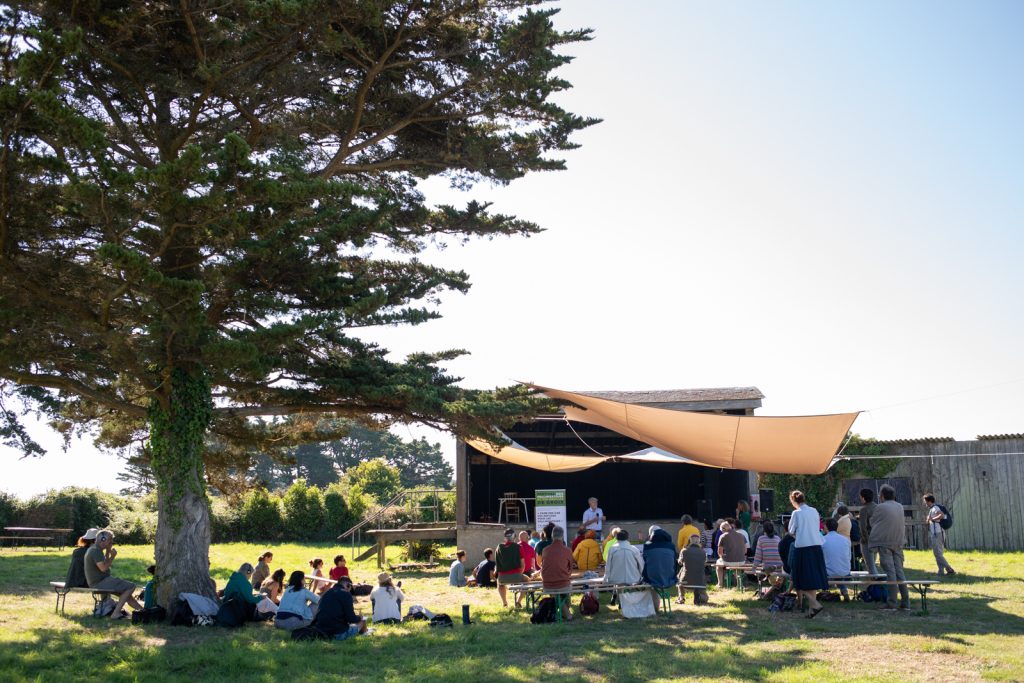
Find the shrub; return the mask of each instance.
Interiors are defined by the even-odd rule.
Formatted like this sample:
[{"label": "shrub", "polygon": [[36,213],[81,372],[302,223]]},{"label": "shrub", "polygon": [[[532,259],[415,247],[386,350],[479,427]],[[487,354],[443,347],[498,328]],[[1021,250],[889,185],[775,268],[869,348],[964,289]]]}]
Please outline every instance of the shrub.
[{"label": "shrub", "polygon": [[304,479],[297,479],[288,489],[282,499],[282,506],[284,514],[285,529],[290,539],[301,539],[306,540],[318,537],[323,527],[325,518],[325,509],[323,497],[319,488],[308,486]]},{"label": "shrub", "polygon": [[253,541],[262,540],[274,540],[282,536],[283,526],[281,512],[277,496],[272,495],[263,488],[252,489],[244,499],[239,516],[239,530],[245,540]]},{"label": "shrub", "polygon": [[357,487],[363,492],[371,495],[379,503],[385,503],[402,489],[400,472],[397,468],[390,465],[382,458],[361,462],[357,465],[348,469],[345,473],[345,479],[353,488]]},{"label": "shrub", "polygon": [[346,498],[344,487],[337,482],[328,486],[324,494],[325,519],[324,530],[324,537],[332,538],[346,531],[360,520],[353,514]]},{"label": "shrub", "polygon": [[0,527],[13,525],[19,519],[21,512],[21,504],[17,497],[6,492],[0,491]]},{"label": "shrub", "polygon": [[418,562],[428,562],[439,556],[441,547],[439,543],[431,540],[411,540],[406,542],[403,552],[403,556],[411,561]]},{"label": "shrub", "polygon": [[218,543],[236,541],[242,538],[241,524],[242,512],[242,500],[237,500],[232,503],[226,498],[219,496],[211,498],[210,505],[210,518],[211,540]]}]

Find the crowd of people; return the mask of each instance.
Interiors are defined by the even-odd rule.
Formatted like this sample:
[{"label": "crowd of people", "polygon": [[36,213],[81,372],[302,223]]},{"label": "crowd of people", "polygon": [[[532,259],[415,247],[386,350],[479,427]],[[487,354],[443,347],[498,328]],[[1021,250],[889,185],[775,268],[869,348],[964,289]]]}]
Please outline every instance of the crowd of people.
[{"label": "crowd of people", "polygon": [[[501,545],[485,549],[483,558],[469,571],[466,551],[459,549],[449,569],[450,586],[496,587],[503,606],[508,607],[507,586],[539,579],[545,589],[568,588],[575,574],[593,578],[603,569],[605,583],[650,586],[655,610],[665,592],[675,587],[679,604],[691,590],[695,604],[707,603],[706,583],[713,566],[718,588],[723,588],[730,566],[769,576],[788,577],[794,590],[808,607],[807,618],[813,618],[823,609],[817,593],[828,590],[831,581],[849,578],[861,559],[868,573],[896,584],[887,594],[885,610],[909,610],[909,597],[904,570],[905,510],[892,486],[882,485],[877,503],[872,489],[862,489],[858,515],[841,503],[825,520],[799,490],[789,496],[793,511],[781,536],[770,519],[754,527],[746,500],[738,502],[735,517],[698,521],[684,514],[675,542],[667,531],[653,524],[634,546],[627,530],[614,526],[606,539],[602,538],[605,515],[592,497],[575,537],[567,544],[564,529],[550,522],[541,531],[505,529]],[[270,549],[232,573],[218,597],[224,602],[235,600],[251,608],[255,619],[272,619],[278,628],[292,630],[316,624],[317,628],[339,641],[367,630],[366,621],[354,612],[353,584],[344,555],[335,556],[327,577],[323,574],[324,560],[318,556],[309,560],[309,572],[273,568],[274,554]],[[140,611],[157,607],[153,579],[136,595],[137,585],[111,574],[117,555],[112,531],[89,529],[78,541],[65,584],[70,587],[84,586],[110,592],[114,597],[110,619],[127,618],[126,605]],[[364,586],[369,594],[374,624],[401,622],[404,593],[387,572],[378,574],[376,587]],[[924,498],[928,533],[939,574],[956,574],[944,556],[944,532],[951,523],[951,513],[928,493]],[[636,594],[621,594],[623,613]],[[846,587],[839,585],[842,599],[850,600]],[[515,597],[515,607],[520,607],[521,591]],[[566,606],[564,618],[573,618]]]}]

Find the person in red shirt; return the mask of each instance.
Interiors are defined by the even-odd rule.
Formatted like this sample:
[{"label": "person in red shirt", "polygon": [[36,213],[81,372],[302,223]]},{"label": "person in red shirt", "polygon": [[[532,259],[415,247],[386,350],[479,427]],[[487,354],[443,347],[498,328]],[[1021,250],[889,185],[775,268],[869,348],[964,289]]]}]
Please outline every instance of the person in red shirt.
[{"label": "person in red shirt", "polygon": [[519,533],[521,555],[524,561],[524,574],[528,576],[537,569],[535,560],[536,556],[535,549],[529,544],[530,536],[529,532],[525,530]]},{"label": "person in red shirt", "polygon": [[330,570],[329,575],[330,579],[337,581],[343,577],[349,577],[349,571],[346,565],[346,559],[342,554],[334,557],[334,567]]}]

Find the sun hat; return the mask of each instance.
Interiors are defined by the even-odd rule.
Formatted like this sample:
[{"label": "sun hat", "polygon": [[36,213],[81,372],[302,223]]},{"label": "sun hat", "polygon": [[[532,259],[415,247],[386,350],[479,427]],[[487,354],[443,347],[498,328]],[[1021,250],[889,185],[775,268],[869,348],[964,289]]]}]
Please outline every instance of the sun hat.
[{"label": "sun hat", "polygon": [[384,583],[391,580],[391,575],[387,572],[383,572],[378,575],[378,583]]},{"label": "sun hat", "polygon": [[99,531],[97,528],[89,528],[82,537],[86,540],[95,540]]}]

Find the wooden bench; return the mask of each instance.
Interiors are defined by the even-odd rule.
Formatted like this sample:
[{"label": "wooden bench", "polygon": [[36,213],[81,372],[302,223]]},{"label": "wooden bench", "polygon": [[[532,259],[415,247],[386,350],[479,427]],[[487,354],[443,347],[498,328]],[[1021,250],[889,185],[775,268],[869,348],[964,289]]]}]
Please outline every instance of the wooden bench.
[{"label": "wooden bench", "polygon": [[67,588],[65,582],[50,582],[50,586],[54,590],[56,597],[55,613],[65,616],[64,606],[67,594],[72,592],[79,593],[90,593],[94,601],[94,610],[104,600],[112,596],[119,596],[122,592],[110,589],[95,589],[87,587],[77,587]]},{"label": "wooden bench", "polygon": [[523,606],[532,611],[536,606],[536,598],[537,594],[547,597],[554,597],[556,604],[556,619],[558,623],[562,621],[561,610],[566,600],[571,600],[572,596],[592,592],[596,593],[609,592],[617,595],[623,592],[642,590],[647,591],[654,590],[662,599],[665,614],[671,613],[671,588],[660,589],[648,584],[610,584],[597,580],[578,580],[572,582],[571,586],[564,588],[551,588],[545,589],[540,582],[535,582],[516,584],[510,584],[506,587],[515,594],[523,593],[525,597]]},{"label": "wooden bench", "polygon": [[11,535],[9,536],[0,536],[0,541],[7,540],[11,541],[10,546],[12,549],[17,547],[19,541],[43,541],[50,542],[54,540],[54,538],[49,536],[33,536]]},{"label": "wooden bench", "polygon": [[836,587],[842,586],[853,587],[868,587],[874,585],[881,585],[897,587],[903,585],[914,588],[919,594],[921,598],[922,613],[927,614],[927,592],[931,586],[941,583],[939,580],[908,580],[903,582],[882,580],[840,580],[832,581],[830,580],[828,585]]}]

